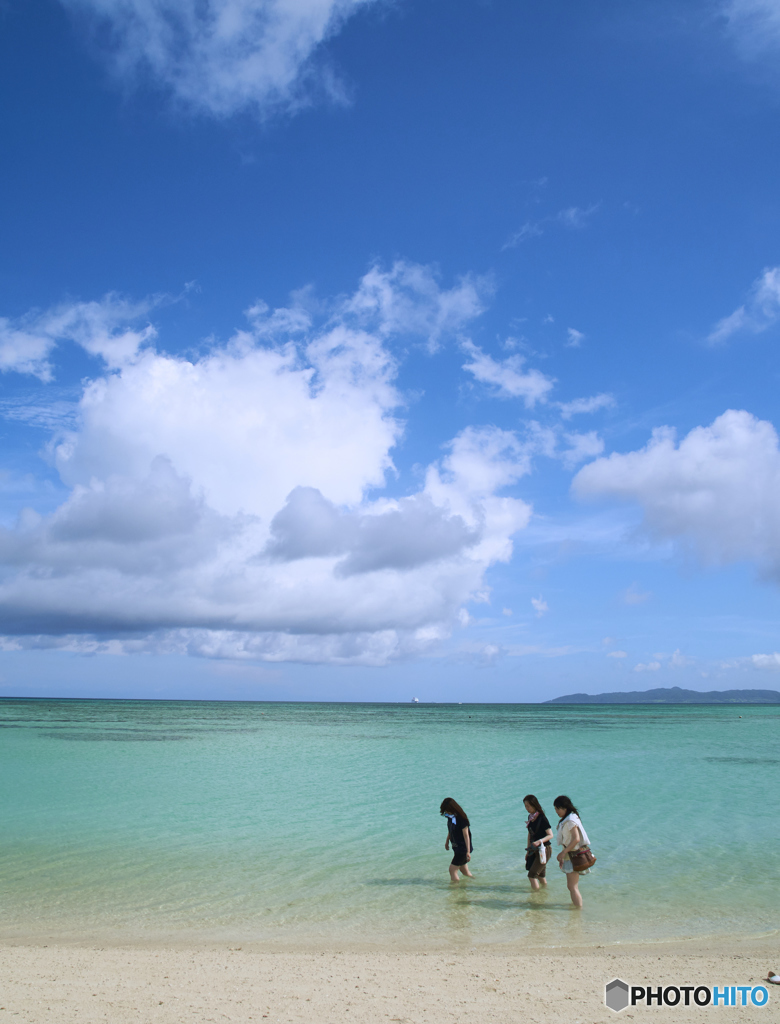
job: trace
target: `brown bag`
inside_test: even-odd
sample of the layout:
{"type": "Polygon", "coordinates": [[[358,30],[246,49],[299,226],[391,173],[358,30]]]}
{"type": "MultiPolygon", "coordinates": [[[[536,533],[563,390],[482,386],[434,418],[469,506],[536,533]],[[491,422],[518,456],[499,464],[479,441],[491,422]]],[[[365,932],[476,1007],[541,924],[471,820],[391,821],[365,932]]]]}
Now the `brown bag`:
{"type": "Polygon", "coordinates": [[[578,849],[571,851],[569,855],[572,865],[573,872],[582,872],[590,868],[595,864],[597,859],[591,850],[589,846],[583,846],[578,849]]]}

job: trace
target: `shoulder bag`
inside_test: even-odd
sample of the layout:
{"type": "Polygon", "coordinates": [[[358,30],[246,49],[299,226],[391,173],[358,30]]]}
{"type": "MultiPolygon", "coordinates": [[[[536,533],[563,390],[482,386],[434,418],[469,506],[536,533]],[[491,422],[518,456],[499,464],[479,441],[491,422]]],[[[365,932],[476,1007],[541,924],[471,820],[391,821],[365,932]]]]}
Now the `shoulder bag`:
{"type": "Polygon", "coordinates": [[[585,845],[569,853],[573,872],[582,872],[592,867],[596,862],[597,858],[592,852],[589,846],[585,845]]]}

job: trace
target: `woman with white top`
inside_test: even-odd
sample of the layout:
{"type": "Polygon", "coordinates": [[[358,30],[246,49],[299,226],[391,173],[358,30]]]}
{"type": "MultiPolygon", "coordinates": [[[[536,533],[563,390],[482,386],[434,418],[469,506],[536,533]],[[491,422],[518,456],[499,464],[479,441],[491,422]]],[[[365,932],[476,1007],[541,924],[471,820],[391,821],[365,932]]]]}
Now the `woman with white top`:
{"type": "Polygon", "coordinates": [[[578,908],[582,908],[583,902],[578,886],[580,872],[574,871],[569,854],[583,846],[589,846],[589,840],[583,826],[576,808],[568,796],[562,795],[554,799],[554,807],[559,819],[556,834],[556,842],[564,848],[557,856],[560,868],[565,872],[568,889],[573,903],[578,908]]]}

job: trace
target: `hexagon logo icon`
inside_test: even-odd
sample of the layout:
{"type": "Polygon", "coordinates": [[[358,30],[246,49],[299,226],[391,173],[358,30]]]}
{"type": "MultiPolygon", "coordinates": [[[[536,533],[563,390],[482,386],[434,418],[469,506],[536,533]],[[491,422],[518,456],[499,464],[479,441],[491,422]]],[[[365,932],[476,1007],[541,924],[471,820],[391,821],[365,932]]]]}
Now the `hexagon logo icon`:
{"type": "Polygon", "coordinates": [[[620,1012],[629,1005],[629,988],[628,984],[621,980],[616,978],[606,985],[605,990],[605,1002],[608,1008],[616,1012],[620,1012]]]}

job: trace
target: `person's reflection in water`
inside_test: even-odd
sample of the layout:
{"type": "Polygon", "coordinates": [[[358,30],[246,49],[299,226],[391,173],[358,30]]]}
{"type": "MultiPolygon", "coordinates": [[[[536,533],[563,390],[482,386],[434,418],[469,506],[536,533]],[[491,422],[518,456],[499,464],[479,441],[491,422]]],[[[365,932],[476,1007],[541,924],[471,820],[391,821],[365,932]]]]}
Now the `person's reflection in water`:
{"type": "Polygon", "coordinates": [[[444,912],[445,928],[451,942],[459,946],[471,946],[474,941],[474,927],[477,910],[469,892],[461,887],[449,886],[444,912]]]}

